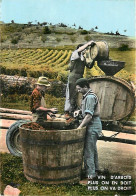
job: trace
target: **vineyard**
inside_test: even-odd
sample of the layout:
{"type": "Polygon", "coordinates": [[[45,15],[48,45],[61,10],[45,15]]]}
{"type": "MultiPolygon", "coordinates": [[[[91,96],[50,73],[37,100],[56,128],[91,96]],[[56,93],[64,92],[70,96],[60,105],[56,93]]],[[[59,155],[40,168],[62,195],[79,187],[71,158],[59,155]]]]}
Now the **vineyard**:
{"type": "MultiPolygon", "coordinates": [[[[1,70],[1,74],[12,75],[18,75],[30,77],[34,77],[36,78],[42,75],[49,77],[51,79],[57,79],[62,81],[65,82],[67,81],[69,62],[70,57],[72,52],[72,50],[64,49],[49,49],[46,48],[42,49],[15,49],[17,50],[5,49],[1,50],[1,57],[2,61],[0,63],[1,70]]],[[[135,51],[133,50],[131,51],[110,51],[110,57],[115,60],[125,61],[126,62],[126,66],[123,70],[116,74],[117,77],[120,77],[125,79],[129,81],[129,80],[134,81],[135,79],[135,72],[134,68],[135,56],[135,51]]],[[[85,73],[85,77],[104,75],[104,74],[97,65],[96,61],[94,66],[91,70],[86,68],[85,73]]]]}

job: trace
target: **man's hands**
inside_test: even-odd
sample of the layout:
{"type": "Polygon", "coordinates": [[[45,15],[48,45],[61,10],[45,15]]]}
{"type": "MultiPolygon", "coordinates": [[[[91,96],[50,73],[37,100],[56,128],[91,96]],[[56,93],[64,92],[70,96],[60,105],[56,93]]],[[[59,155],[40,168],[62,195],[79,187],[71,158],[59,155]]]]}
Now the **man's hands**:
{"type": "Polygon", "coordinates": [[[90,46],[94,46],[95,44],[96,43],[92,40],[87,43],[89,47],[90,46]]]}
{"type": "Polygon", "coordinates": [[[74,118],[78,116],[80,115],[78,114],[82,111],[79,110],[75,110],[77,111],[74,111],[74,118]]]}
{"type": "Polygon", "coordinates": [[[83,127],[80,126],[78,127],[77,128],[77,129],[81,129],[83,127]]]}
{"type": "Polygon", "coordinates": [[[38,111],[50,112],[54,114],[55,114],[59,111],[58,110],[57,108],[47,108],[41,106],[35,110],[38,111]]]}
{"type": "Polygon", "coordinates": [[[92,40],[88,42],[82,46],[77,49],[78,52],[81,52],[85,50],[88,46],[92,46],[95,45],[95,42],[92,40]]]}
{"type": "Polygon", "coordinates": [[[77,129],[79,129],[88,125],[88,123],[90,123],[92,119],[92,115],[88,113],[87,113],[84,118],[82,122],[77,129]]]}

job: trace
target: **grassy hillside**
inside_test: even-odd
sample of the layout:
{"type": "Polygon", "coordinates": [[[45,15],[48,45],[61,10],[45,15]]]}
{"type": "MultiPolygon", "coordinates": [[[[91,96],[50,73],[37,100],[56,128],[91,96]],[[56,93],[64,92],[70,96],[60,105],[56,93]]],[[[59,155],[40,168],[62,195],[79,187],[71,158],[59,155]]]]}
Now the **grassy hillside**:
{"type": "Polygon", "coordinates": [[[22,24],[10,23],[8,24],[0,24],[1,38],[1,43],[0,48],[43,48],[49,46],[60,46],[73,45],[77,45],[80,43],[84,43],[90,40],[99,41],[103,41],[103,40],[107,42],[110,48],[117,48],[121,46],[121,45],[125,43],[126,44],[131,48],[135,48],[135,39],[126,36],[113,34],[114,33],[101,33],[92,29],[89,31],[87,31],[81,28],[77,29],[68,27],[62,24],[58,25],[41,24],[33,25],[30,23],[26,24],[22,24]]]}

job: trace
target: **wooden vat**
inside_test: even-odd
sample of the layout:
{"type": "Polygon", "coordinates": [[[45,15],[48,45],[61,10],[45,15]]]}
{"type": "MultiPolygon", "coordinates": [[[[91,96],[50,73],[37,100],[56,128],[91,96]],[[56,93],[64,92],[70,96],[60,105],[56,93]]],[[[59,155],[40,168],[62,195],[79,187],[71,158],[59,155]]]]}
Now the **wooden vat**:
{"type": "MultiPolygon", "coordinates": [[[[56,129],[56,123],[58,123],[59,129],[61,122],[55,122],[51,122],[46,122],[45,124],[46,130],[32,130],[20,127],[20,137],[22,148],[22,155],[23,159],[24,173],[27,179],[33,182],[36,182],[44,184],[63,184],[67,183],[69,184],[78,183],[80,179],[82,162],[85,132],[86,130],[85,128],[81,129],[59,130],[56,129]]],[[[64,128],[64,123],[62,123],[62,128],[64,128]]]]}
{"type": "MultiPolygon", "coordinates": [[[[100,109],[101,111],[100,116],[102,121],[116,121],[121,120],[126,117],[130,115],[134,110],[135,106],[135,101],[134,92],[132,87],[129,83],[122,79],[117,78],[108,76],[99,76],[97,77],[93,77],[88,79],[90,84],[90,88],[95,92],[99,99],[100,103],[100,109]]],[[[81,103],[82,96],[80,94],[78,97],[78,105],[82,104],[81,103]]]]}

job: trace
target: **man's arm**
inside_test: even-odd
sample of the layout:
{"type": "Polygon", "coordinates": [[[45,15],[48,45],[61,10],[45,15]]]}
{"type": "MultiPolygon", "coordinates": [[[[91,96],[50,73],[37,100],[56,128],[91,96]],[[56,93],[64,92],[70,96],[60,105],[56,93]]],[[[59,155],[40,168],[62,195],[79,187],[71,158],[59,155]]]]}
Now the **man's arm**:
{"type": "Polygon", "coordinates": [[[82,122],[77,129],[79,129],[87,125],[89,125],[87,124],[91,121],[92,117],[91,114],[87,113],[85,117],[82,122]]]}
{"type": "Polygon", "coordinates": [[[94,41],[90,40],[92,41],[90,41],[77,49],[78,52],[82,52],[84,50],[90,45],[94,44],[94,41]]]}
{"type": "Polygon", "coordinates": [[[92,41],[89,41],[89,42],[80,47],[73,52],[71,56],[70,60],[73,61],[77,59],[81,58],[79,54],[80,53],[84,50],[90,45],[90,46],[96,42],[92,41]]]}
{"type": "Polygon", "coordinates": [[[46,112],[57,113],[58,112],[57,108],[46,108],[41,106],[37,108],[36,111],[42,111],[46,112]]]}

